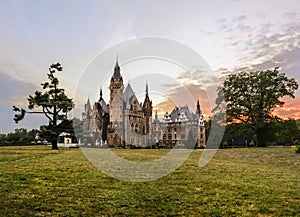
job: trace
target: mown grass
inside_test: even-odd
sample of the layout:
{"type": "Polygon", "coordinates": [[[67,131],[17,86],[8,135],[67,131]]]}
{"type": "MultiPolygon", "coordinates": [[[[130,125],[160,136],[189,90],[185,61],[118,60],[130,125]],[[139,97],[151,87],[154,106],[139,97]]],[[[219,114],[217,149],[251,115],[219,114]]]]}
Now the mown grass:
{"type": "MultiPolygon", "coordinates": [[[[202,150],[195,150],[182,166],[167,176],[155,181],[136,183],[121,181],[110,177],[102,173],[90,164],[84,156],[80,149],[65,149],[54,151],[44,146],[38,147],[0,147],[0,216],[295,216],[299,216],[300,204],[300,155],[290,148],[264,148],[219,150],[211,162],[203,168],[197,167],[202,150]]],[[[167,153],[169,150],[113,150],[120,156],[137,161],[147,161],[155,159],[167,153]]]]}

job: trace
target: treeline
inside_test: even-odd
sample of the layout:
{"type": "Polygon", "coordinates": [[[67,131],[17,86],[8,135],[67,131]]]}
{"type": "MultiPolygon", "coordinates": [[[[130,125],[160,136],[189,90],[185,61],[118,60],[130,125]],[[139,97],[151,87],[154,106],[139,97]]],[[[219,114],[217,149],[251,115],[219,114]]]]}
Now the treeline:
{"type": "MultiPolygon", "coordinates": [[[[264,144],[267,146],[288,146],[297,145],[300,140],[300,120],[291,119],[285,120],[279,119],[275,122],[266,124],[266,126],[262,129],[263,133],[264,144]]],[[[224,134],[220,148],[241,147],[254,147],[258,145],[257,136],[255,132],[251,126],[247,124],[230,124],[226,125],[224,134]]],[[[207,123],[207,137],[209,133],[210,124],[210,120],[207,123]]]]}
{"type": "Polygon", "coordinates": [[[17,146],[30,145],[41,144],[45,140],[50,142],[54,134],[55,135],[56,135],[62,132],[64,132],[69,133],[71,138],[73,142],[77,142],[76,136],[74,130],[75,129],[77,136],[82,137],[82,133],[83,123],[78,119],[75,118],[71,120],[63,120],[58,126],[54,128],[50,125],[46,126],[41,126],[39,130],[35,129],[28,131],[26,131],[28,130],[23,128],[15,129],[15,132],[13,132],[6,134],[0,134],[0,146],[17,146]]]}
{"type": "Polygon", "coordinates": [[[28,145],[32,144],[33,141],[35,141],[35,137],[38,132],[36,129],[29,131],[26,130],[28,129],[21,128],[20,129],[16,129],[15,132],[13,132],[6,134],[0,134],[0,145],[3,146],[13,146],[28,145]]]}

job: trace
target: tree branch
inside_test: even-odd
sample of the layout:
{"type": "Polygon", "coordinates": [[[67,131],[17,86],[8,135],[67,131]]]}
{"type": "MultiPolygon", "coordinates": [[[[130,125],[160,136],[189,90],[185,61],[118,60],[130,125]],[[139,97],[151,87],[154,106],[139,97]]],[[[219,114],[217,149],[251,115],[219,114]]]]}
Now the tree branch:
{"type": "Polygon", "coordinates": [[[52,115],[53,115],[53,111],[52,113],[48,108],[49,107],[42,107],[46,109],[47,113],[51,114],[52,115]]]}
{"type": "Polygon", "coordinates": [[[45,107],[43,107],[43,112],[47,118],[48,118],[51,123],[53,123],[53,120],[52,119],[45,110],[45,107]]]}

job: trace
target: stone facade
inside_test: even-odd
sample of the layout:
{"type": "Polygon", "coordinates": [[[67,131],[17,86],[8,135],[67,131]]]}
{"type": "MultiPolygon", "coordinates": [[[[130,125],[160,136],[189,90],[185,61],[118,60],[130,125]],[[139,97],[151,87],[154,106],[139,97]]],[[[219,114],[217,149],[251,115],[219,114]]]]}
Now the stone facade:
{"type": "Polygon", "coordinates": [[[194,147],[201,148],[205,148],[206,143],[205,132],[205,122],[200,107],[199,100],[197,103],[197,108],[195,114],[191,112],[188,106],[175,107],[170,114],[166,113],[163,118],[164,119],[159,120],[156,113],[155,118],[153,121],[153,136],[156,143],[163,147],[172,148],[176,145],[179,147],[183,147],[194,148],[194,147]]]}

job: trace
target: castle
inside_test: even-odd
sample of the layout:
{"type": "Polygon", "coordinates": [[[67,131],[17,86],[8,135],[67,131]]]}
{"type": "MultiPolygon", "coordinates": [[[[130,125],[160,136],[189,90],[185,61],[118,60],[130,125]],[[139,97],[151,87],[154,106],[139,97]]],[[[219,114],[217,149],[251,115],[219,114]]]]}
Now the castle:
{"type": "Polygon", "coordinates": [[[152,147],[155,145],[171,148],[177,144],[182,146],[186,146],[190,138],[194,138],[192,147],[205,148],[205,132],[204,119],[200,107],[199,101],[197,102],[195,115],[187,106],[175,107],[170,114],[166,113],[163,119],[159,120],[156,112],[154,120],[152,122],[152,114],[153,108],[148,91],[148,85],[146,82],[145,95],[143,103],[139,102],[130,84],[128,84],[124,91],[124,86],[120,68],[117,60],[115,65],[113,74],[110,81],[110,99],[108,105],[103,98],[101,87],[99,99],[92,107],[89,98],[85,106],[82,115],[83,125],[84,143],[99,145],[106,144],[110,147],[121,148],[139,148],[152,147]]]}

